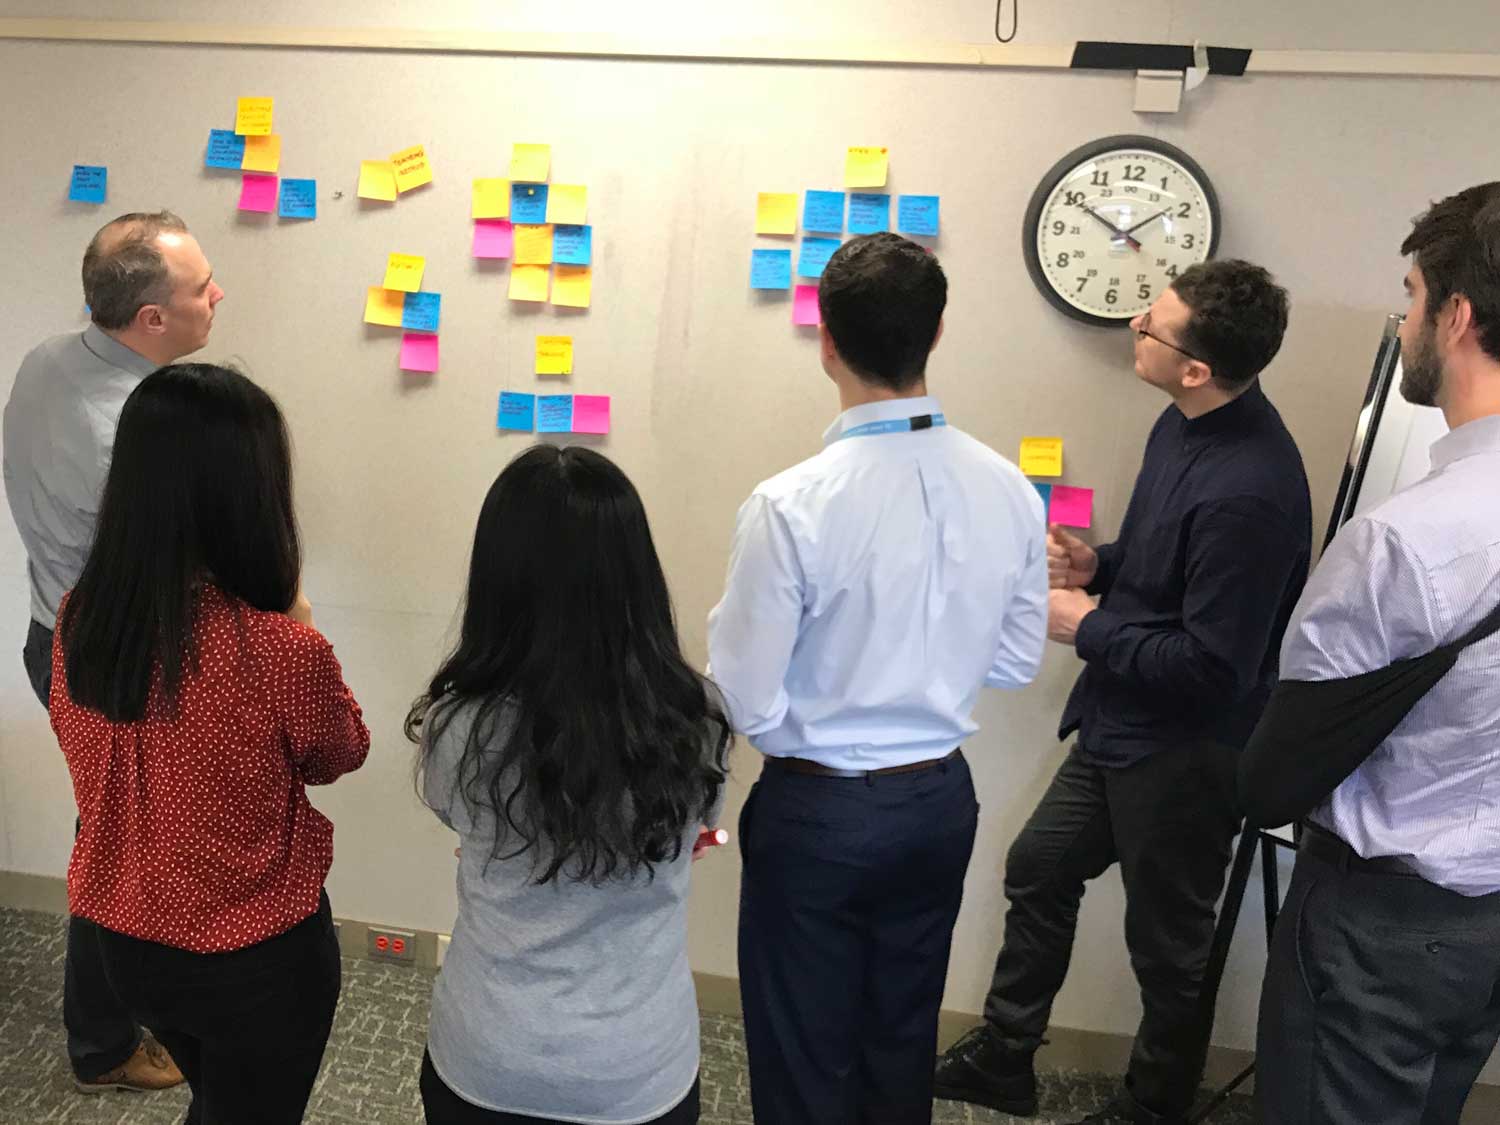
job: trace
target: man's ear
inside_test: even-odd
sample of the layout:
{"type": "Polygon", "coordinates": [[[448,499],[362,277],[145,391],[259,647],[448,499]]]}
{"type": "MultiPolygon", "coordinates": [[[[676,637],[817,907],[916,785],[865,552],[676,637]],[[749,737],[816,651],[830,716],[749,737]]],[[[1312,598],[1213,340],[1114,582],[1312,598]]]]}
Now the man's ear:
{"type": "Polygon", "coordinates": [[[164,311],[161,306],[154,304],[148,304],[142,306],[137,312],[132,322],[135,327],[139,328],[142,332],[153,335],[161,335],[165,330],[165,320],[164,311]]]}

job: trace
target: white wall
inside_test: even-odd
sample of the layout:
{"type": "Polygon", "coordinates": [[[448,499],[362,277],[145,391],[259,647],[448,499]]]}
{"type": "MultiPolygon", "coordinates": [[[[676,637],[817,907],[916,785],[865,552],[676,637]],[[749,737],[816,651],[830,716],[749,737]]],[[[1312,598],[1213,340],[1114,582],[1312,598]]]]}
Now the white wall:
{"type": "MultiPolygon", "coordinates": [[[[1118,527],[1147,429],[1164,402],[1132,378],[1126,334],[1082,328],[1057,316],[1031,287],[1018,251],[1022,209],[1037,178],[1068,148],[1109,132],[1153,132],[1187,147],[1215,178],[1226,217],[1221,253],[1264,261],[1293,292],[1292,330],[1266,383],[1303,449],[1321,521],[1328,508],[1385,314],[1401,305],[1399,241],[1427,201],[1496,174],[1485,139],[1500,133],[1496,87],[1478,82],[1263,78],[1212,81],[1177,118],[1136,118],[1128,76],[806,66],[681,64],[0,42],[0,142],[12,158],[0,188],[11,260],[0,332],[0,394],[26,349],[48,334],[82,325],[76,263],[102,214],[167,204],[190,219],[228,291],[206,359],[237,357],[282,400],[295,434],[310,595],[375,732],[365,770],[315,797],[338,825],[330,895],[343,915],[446,930],[453,914],[450,840],[414,802],[400,718],[433,666],[453,617],[477,504],[497,469],[526,442],[492,429],[497,391],[536,386],[529,367],[533,334],[571,331],[579,344],[575,389],[615,395],[615,433],[601,444],[638,482],[651,513],[689,653],[702,660],[704,615],[718,596],[735,508],[756,481],[812,453],[836,405],[806,336],[793,332],[785,303],[753,297],[745,288],[754,192],[837,186],[843,145],[877,140],[893,147],[893,189],[944,195],[942,256],[953,286],[947,333],[930,375],[952,421],[1011,455],[1024,432],[1066,436],[1069,482],[1096,487],[1101,538],[1118,527]],[[597,257],[594,309],[573,316],[507,305],[502,272],[467,258],[469,178],[503,174],[511,140],[552,142],[555,179],[588,183],[597,257]],[[286,174],[318,177],[322,218],[299,226],[238,218],[232,179],[200,169],[206,131],[230,121],[236,94],[274,93],[286,174]],[[360,325],[363,292],[395,249],[428,255],[429,287],[444,292],[443,371],[432,381],[399,376],[392,334],[360,325]],[[351,199],[359,159],[427,142],[439,182],[389,209],[351,199]],[[104,212],[62,202],[71,163],[108,163],[112,196],[104,212]]],[[[1368,11],[1368,5],[1111,4],[1092,0],[1062,16],[1037,3],[1022,6],[1023,40],[1205,38],[1253,45],[1500,49],[1487,1],[1368,11]]],[[[985,812],[955,942],[946,1006],[977,1011],[1000,933],[1003,854],[1063,755],[1054,728],[1077,662],[1055,649],[1032,689],[985,697],[969,752],[985,812]]],[[[15,658],[0,659],[0,869],[59,875],[66,865],[72,815],[66,772],[15,658]]],[[[989,3],[873,5],[725,5],[711,28],[761,36],[984,39],[989,3]]],[[[1111,874],[1087,896],[1072,974],[1053,1015],[1059,1025],[1129,1033],[1139,1012],[1121,941],[1121,891],[1111,874]]],[[[258,8],[267,21],[538,28],[534,6],[347,2],[314,11],[278,1],[258,8]]],[[[737,866],[728,850],[697,867],[691,931],[696,969],[733,975],[737,866]]],[[[1255,885],[1220,1004],[1219,1043],[1249,1045],[1261,963],[1255,885]]],[[[619,5],[577,1],[547,7],[548,30],[703,31],[695,5],[658,5],[625,26],[619,5]]],[[[81,0],[10,0],[0,15],[221,19],[208,0],[148,0],[106,12],[81,0]]],[[[18,651],[27,606],[23,558],[9,521],[0,521],[0,603],[18,651]]],[[[753,750],[737,750],[730,816],[758,770],[753,750]]]]}

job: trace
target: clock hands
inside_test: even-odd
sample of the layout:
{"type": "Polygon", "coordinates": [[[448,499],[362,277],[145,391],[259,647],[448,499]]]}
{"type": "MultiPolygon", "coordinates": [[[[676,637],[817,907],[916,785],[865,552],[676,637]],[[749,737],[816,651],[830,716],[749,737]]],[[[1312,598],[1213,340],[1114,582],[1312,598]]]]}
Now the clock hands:
{"type": "Polygon", "coordinates": [[[1131,231],[1123,231],[1095,210],[1084,204],[1080,204],[1081,209],[1110,231],[1113,241],[1124,241],[1132,249],[1138,251],[1142,248],[1140,243],[1131,237],[1131,231]]]}
{"type": "Polygon", "coordinates": [[[1170,210],[1170,208],[1158,212],[1147,219],[1129,228],[1124,233],[1128,235],[1151,223],[1167,214],[1170,210]]]}

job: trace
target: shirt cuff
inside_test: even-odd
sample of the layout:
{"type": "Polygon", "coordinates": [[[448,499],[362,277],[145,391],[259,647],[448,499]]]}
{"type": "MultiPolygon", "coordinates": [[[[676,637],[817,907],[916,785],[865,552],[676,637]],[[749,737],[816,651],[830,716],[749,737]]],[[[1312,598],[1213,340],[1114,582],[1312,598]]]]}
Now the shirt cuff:
{"type": "Polygon", "coordinates": [[[1088,662],[1103,660],[1108,646],[1124,622],[1120,616],[1109,611],[1097,608],[1084,615],[1078,626],[1075,639],[1075,649],[1079,657],[1088,662]]]}

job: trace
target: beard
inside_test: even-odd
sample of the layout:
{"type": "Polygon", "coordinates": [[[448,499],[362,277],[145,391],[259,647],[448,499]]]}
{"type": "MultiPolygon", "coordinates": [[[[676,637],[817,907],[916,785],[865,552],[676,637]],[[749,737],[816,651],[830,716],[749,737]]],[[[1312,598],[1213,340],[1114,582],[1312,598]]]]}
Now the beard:
{"type": "Polygon", "coordinates": [[[1402,348],[1402,375],[1399,389],[1403,398],[1412,405],[1428,407],[1436,406],[1438,394],[1442,384],[1442,364],[1435,345],[1435,336],[1430,324],[1425,326],[1410,349],[1402,348]]]}

